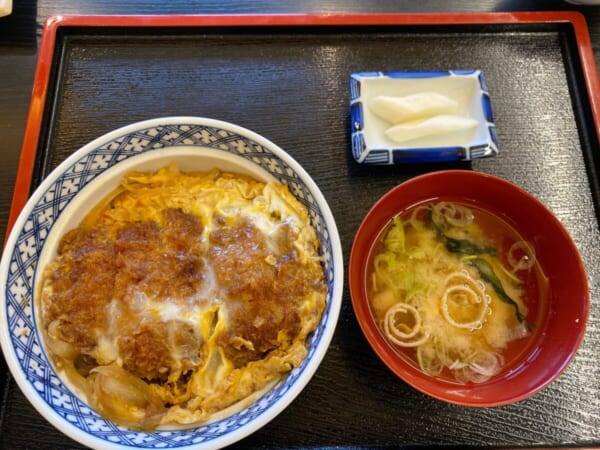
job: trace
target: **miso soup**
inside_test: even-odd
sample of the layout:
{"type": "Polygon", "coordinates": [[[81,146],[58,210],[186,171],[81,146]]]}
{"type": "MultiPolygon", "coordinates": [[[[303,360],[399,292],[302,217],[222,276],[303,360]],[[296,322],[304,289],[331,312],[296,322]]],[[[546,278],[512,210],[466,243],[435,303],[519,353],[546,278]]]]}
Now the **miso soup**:
{"type": "Polygon", "coordinates": [[[548,283],[536,258],[533,243],[523,239],[516,230],[499,217],[474,205],[452,201],[435,201],[411,207],[395,217],[382,233],[370,254],[367,284],[369,306],[383,336],[400,354],[429,375],[460,383],[482,383],[506,370],[527,345],[543,312],[548,283]]]}

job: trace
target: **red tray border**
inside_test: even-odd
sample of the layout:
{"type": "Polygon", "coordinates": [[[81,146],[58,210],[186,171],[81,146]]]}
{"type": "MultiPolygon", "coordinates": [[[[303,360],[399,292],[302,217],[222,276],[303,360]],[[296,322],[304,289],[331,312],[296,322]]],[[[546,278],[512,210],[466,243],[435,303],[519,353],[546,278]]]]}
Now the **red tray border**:
{"type": "Polygon", "coordinates": [[[410,13],[323,14],[209,15],[130,15],[125,16],[111,15],[60,15],[48,17],[44,26],[24,136],[7,227],[7,237],[20,213],[29,198],[34,167],[48,89],[57,33],[60,27],[230,27],[281,26],[300,27],[322,25],[332,26],[373,25],[452,25],[568,23],[573,27],[597,134],[600,141],[600,84],[591,41],[585,17],[581,13],[573,11],[553,12],[500,12],[478,13],[410,13]]]}

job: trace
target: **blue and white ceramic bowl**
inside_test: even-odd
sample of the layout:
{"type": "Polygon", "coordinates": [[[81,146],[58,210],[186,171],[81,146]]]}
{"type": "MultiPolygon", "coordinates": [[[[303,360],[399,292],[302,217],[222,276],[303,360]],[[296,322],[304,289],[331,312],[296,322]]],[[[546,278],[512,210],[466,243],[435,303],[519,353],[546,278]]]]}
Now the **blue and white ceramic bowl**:
{"type": "Polygon", "coordinates": [[[2,301],[0,308],[0,337],[4,356],[18,385],[35,408],[54,426],[76,441],[93,448],[216,448],[231,444],[262,427],[280,413],[301,391],[311,378],[324,356],[332,337],[340,309],[343,283],[343,260],[339,236],[331,211],[316,184],[297,162],[279,147],[255,133],[235,125],[210,119],[187,117],[172,117],[141,122],[110,132],[75,152],[50,174],[33,194],[20,215],[7,241],[0,266],[2,301]],[[274,178],[287,185],[292,193],[309,209],[311,221],[320,239],[328,289],[327,305],[319,325],[311,337],[308,355],[301,365],[290,373],[285,379],[247,408],[221,420],[191,429],[141,432],[124,429],[100,416],[70,390],[57,375],[47,356],[36,323],[38,316],[34,299],[39,273],[55,252],[57,243],[62,234],[76,225],[91,207],[116,187],[123,174],[131,170],[154,170],[173,161],[177,162],[181,170],[208,170],[214,167],[248,174],[264,180],[274,178]]]}
{"type": "Polygon", "coordinates": [[[462,161],[491,156],[499,153],[490,98],[483,73],[479,70],[461,70],[455,71],[421,72],[364,72],[352,74],[350,80],[351,136],[351,144],[353,156],[358,163],[373,164],[393,164],[462,161]],[[380,96],[400,97],[423,92],[435,92],[455,100],[458,105],[460,115],[476,120],[478,124],[476,129],[467,133],[459,133],[449,136],[433,136],[398,144],[387,138],[384,132],[390,125],[373,113],[368,106],[371,99],[380,96]]]}

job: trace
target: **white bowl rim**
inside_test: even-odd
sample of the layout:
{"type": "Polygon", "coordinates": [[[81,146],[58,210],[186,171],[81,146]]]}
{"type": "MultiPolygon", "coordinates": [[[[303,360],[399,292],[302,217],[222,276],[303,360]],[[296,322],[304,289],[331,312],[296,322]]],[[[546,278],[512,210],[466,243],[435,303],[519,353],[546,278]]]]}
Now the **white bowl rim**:
{"type": "MultiPolygon", "coordinates": [[[[293,385],[272,405],[259,415],[237,429],[235,433],[229,433],[200,444],[184,445],[175,448],[218,448],[233,444],[261,428],[276,417],[280,413],[294,400],[306,386],[318,368],[328,349],[336,327],[341,307],[344,278],[343,257],[338,230],[331,210],[319,188],[310,176],[299,163],[280,147],[257,133],[238,125],[215,119],[192,116],[169,116],[135,122],[104,134],[80,148],[59,164],[40,184],[35,190],[20,213],[6,241],[0,265],[0,276],[3,281],[8,275],[10,256],[20,233],[33,208],[43,195],[64,171],[83,156],[105,143],[138,130],[157,126],[182,124],[201,125],[223,129],[247,138],[266,148],[290,166],[308,188],[321,212],[331,243],[331,260],[341,264],[333,264],[333,290],[330,296],[328,319],[319,342],[310,360],[293,385]]],[[[66,421],[44,402],[26,378],[11,342],[6,312],[5,288],[0,291],[1,304],[0,311],[0,341],[6,362],[17,384],[28,400],[41,415],[56,428],[74,440],[93,448],[130,449],[135,447],[111,443],[86,432],[66,421]]]]}

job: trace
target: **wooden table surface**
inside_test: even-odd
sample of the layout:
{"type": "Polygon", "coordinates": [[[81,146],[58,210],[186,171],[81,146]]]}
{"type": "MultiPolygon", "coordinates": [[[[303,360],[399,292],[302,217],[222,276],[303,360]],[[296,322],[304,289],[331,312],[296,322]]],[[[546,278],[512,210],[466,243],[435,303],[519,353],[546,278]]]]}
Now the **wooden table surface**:
{"type": "MultiPolygon", "coordinates": [[[[585,182],[597,169],[586,167],[578,146],[568,146],[572,135],[558,136],[547,133],[552,142],[546,147],[541,136],[535,137],[550,155],[530,171],[524,154],[511,163],[503,159],[475,164],[473,169],[492,172],[524,185],[549,204],[571,231],[584,256],[589,274],[592,306],[586,341],[573,363],[558,381],[533,398],[502,408],[474,409],[445,404],[419,393],[402,383],[378,360],[365,341],[354,318],[346,286],[339,326],[323,365],[298,399],[274,421],[237,445],[241,447],[414,447],[419,446],[454,447],[600,447],[600,290],[598,283],[600,253],[597,224],[597,192],[585,182]],[[554,173],[546,180],[534,176],[554,173]],[[583,179],[584,189],[577,183],[583,179]]],[[[97,0],[15,0],[12,15],[0,19],[0,234],[5,235],[44,21],[48,16],[63,14],[222,14],[471,12],[577,10],[586,16],[596,64],[600,66],[600,7],[580,7],[558,0],[479,0],[347,0],[257,0],[253,1],[217,0],[205,1],[97,0]]],[[[331,205],[339,227],[346,264],[355,230],[370,204],[394,184],[415,174],[409,170],[385,170],[357,168],[347,155],[323,156],[331,165],[319,162],[318,150],[305,154],[291,152],[316,179],[331,205]]],[[[22,396],[2,360],[0,367],[0,448],[81,448],[46,422],[22,396]]],[[[277,122],[269,123],[265,112],[244,124],[286,148],[293,148],[304,138],[303,130],[288,121],[289,134],[282,132],[277,122]]],[[[514,126],[499,130],[501,144],[517,146],[531,137],[502,98],[494,98],[498,121],[514,126]]],[[[64,122],[57,131],[59,159],[96,136],[96,127],[81,135],[64,122]]],[[[323,142],[323,152],[347,151],[342,133],[323,142]]],[[[337,126],[345,119],[332,116],[348,99],[333,99],[325,119],[337,126]]],[[[180,114],[172,107],[186,98],[175,98],[152,111],[165,115],[180,114]]],[[[214,105],[221,118],[239,122],[245,118],[214,105]]],[[[527,53],[535,60],[536,52],[552,52],[533,39],[527,53]]],[[[550,69],[537,60],[527,64],[540,64],[541,73],[551,80],[550,69]]],[[[558,81],[547,89],[561,95],[564,88],[558,81]]],[[[107,127],[122,125],[105,117],[98,122],[107,127]]],[[[82,112],[86,120],[96,120],[101,114],[82,112]]],[[[86,81],[75,78],[70,81],[75,89],[86,81]]],[[[550,109],[559,113],[564,108],[558,101],[550,109]]],[[[66,113],[76,114],[70,107],[66,98],[66,113]]],[[[365,50],[358,45],[352,49],[359,54],[365,50]]],[[[305,119],[313,124],[319,117],[305,119]]],[[[571,130],[576,141],[578,130],[571,130]]],[[[294,94],[300,102],[302,92],[294,94]]],[[[84,68],[93,68],[93,61],[84,68]]]]}

